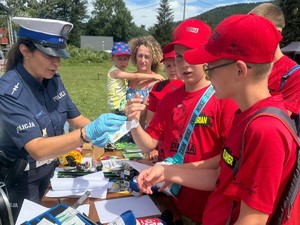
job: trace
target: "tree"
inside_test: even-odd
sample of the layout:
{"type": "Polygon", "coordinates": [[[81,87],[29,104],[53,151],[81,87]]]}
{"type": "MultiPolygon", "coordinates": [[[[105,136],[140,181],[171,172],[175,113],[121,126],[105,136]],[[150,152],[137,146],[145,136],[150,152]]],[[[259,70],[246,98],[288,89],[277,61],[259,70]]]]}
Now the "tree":
{"type": "Polygon", "coordinates": [[[56,19],[65,21],[69,22],[73,24],[73,28],[68,37],[68,44],[74,45],[78,47],[80,46],[80,37],[84,32],[84,20],[88,18],[87,13],[87,0],[41,0],[40,2],[39,9],[37,9],[37,17],[41,18],[56,19]]]}
{"type": "Polygon", "coordinates": [[[288,44],[293,41],[300,41],[300,0],[280,0],[276,2],[278,3],[278,4],[281,8],[285,16],[285,22],[286,24],[282,34],[283,34],[283,39],[280,43],[284,46],[288,44]]]}
{"type": "Polygon", "coordinates": [[[137,26],[134,24],[133,29],[131,31],[131,37],[146,36],[150,34],[149,30],[146,29],[145,25],[137,26]]]}
{"type": "Polygon", "coordinates": [[[71,32],[68,37],[68,43],[79,47],[80,41],[80,37],[84,31],[84,25],[83,23],[86,18],[88,18],[87,13],[87,0],[7,0],[6,2],[8,7],[11,9],[11,15],[15,16],[34,17],[39,18],[56,19],[66,21],[72,23],[74,26],[71,32]]]}
{"type": "Polygon", "coordinates": [[[87,34],[95,36],[113,36],[114,41],[124,41],[126,42],[132,38],[132,32],[137,29],[132,22],[133,19],[123,0],[97,0],[93,3],[94,9],[92,12],[92,18],[88,21],[87,26],[87,34]]]}
{"type": "Polygon", "coordinates": [[[168,0],[161,0],[158,10],[157,20],[157,24],[153,24],[155,25],[149,29],[153,32],[153,35],[159,43],[163,46],[171,41],[171,35],[174,28],[174,16],[168,0]]]}
{"type": "Polygon", "coordinates": [[[37,0],[6,0],[4,4],[7,5],[11,12],[9,13],[13,16],[28,17],[34,17],[36,16],[35,11],[38,7],[39,9],[39,4],[37,0]]]}

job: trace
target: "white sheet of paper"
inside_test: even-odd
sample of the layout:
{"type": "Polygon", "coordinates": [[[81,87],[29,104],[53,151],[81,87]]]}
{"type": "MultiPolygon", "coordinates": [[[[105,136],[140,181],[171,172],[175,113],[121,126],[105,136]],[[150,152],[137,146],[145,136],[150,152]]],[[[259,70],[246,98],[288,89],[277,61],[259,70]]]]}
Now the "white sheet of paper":
{"type": "Polygon", "coordinates": [[[85,178],[81,178],[77,177],[79,178],[52,178],[51,180],[51,184],[52,190],[56,191],[71,190],[81,190],[94,189],[105,188],[108,186],[109,182],[108,180],[104,180],[85,178]]]}
{"type": "MultiPolygon", "coordinates": [[[[45,196],[48,197],[52,198],[65,197],[78,197],[82,196],[85,192],[87,190],[67,190],[59,191],[49,190],[46,194],[45,196]]],[[[108,187],[97,189],[90,189],[92,190],[86,189],[89,190],[91,194],[88,197],[95,198],[105,199],[107,195],[107,189],[112,187],[112,183],[111,182],[106,186],[108,187]]]]}
{"type": "Polygon", "coordinates": [[[139,123],[136,119],[131,121],[127,121],[121,126],[120,130],[117,131],[112,133],[108,133],[108,137],[111,143],[114,143],[126,134],[133,128],[136,128],[139,124],[139,123]]]}
{"type": "Polygon", "coordinates": [[[98,201],[94,203],[101,223],[107,223],[112,221],[116,219],[119,215],[128,210],[132,210],[136,218],[149,216],[160,215],[161,213],[160,211],[148,195],[143,195],[141,196],[137,196],[120,198],[105,200],[98,201]]]}
{"type": "MultiPolygon", "coordinates": [[[[23,203],[18,217],[15,225],[19,225],[26,221],[30,221],[32,219],[49,210],[49,208],[43,206],[29,200],[25,199],[23,203]]],[[[85,213],[87,216],[89,213],[89,209],[90,205],[88,204],[83,204],[85,205],[81,205],[76,209],[82,213],[85,213]]]]}
{"type": "Polygon", "coordinates": [[[103,172],[101,171],[90,174],[74,178],[60,178],[54,177],[50,179],[52,190],[56,191],[69,190],[82,190],[93,189],[106,188],[109,182],[109,180],[105,178],[103,172]]]}
{"type": "Polygon", "coordinates": [[[128,160],[130,161],[126,161],[126,163],[139,172],[140,172],[151,167],[153,167],[142,163],[141,163],[134,161],[128,160]]]}

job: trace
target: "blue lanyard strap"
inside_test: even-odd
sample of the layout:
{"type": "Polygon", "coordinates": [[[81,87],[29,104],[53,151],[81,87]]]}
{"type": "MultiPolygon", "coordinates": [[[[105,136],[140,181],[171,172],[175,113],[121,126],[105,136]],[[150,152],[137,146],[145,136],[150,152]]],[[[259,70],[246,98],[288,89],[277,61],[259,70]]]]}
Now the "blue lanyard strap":
{"type": "Polygon", "coordinates": [[[205,106],[206,104],[214,93],[215,93],[214,89],[212,85],[210,85],[201,97],[198,102],[191,116],[188,124],[184,133],[183,138],[182,138],[176,154],[172,157],[169,157],[164,160],[165,161],[169,163],[176,164],[182,164],[184,159],[184,155],[186,151],[189,141],[195,125],[196,120],[205,106]]]}

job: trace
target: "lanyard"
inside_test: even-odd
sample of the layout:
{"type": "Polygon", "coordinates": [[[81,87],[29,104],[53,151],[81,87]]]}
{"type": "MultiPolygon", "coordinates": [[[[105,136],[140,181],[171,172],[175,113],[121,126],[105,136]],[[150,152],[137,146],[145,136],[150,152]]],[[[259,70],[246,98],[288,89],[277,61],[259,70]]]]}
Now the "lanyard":
{"type": "Polygon", "coordinates": [[[182,164],[184,159],[184,155],[186,151],[189,141],[195,125],[195,123],[198,117],[208,101],[215,92],[212,85],[210,85],[201,97],[198,102],[191,116],[188,124],[184,133],[183,138],[182,138],[176,154],[172,157],[168,157],[163,161],[174,164],[182,164]]]}

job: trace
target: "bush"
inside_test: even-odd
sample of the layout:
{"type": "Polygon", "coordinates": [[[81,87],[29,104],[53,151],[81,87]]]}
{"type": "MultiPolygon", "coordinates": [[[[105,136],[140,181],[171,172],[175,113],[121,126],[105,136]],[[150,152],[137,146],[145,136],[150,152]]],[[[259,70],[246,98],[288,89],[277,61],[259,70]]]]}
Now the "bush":
{"type": "Polygon", "coordinates": [[[78,48],[74,46],[68,46],[67,49],[71,57],[65,60],[64,59],[64,63],[76,64],[81,63],[101,63],[107,60],[110,60],[111,56],[111,54],[104,51],[101,51],[101,52],[91,49],[84,49],[78,48]]]}

